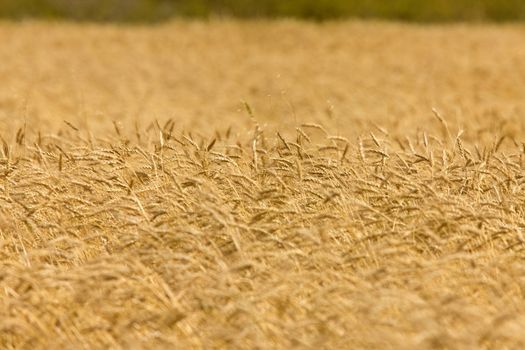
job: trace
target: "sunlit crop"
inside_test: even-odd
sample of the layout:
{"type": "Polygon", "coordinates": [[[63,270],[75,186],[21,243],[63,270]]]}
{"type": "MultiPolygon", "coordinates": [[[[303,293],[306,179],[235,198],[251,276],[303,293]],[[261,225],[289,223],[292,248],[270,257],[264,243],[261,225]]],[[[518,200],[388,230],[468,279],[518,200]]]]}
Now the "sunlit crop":
{"type": "Polygon", "coordinates": [[[525,236],[525,154],[523,118],[525,111],[525,45],[522,26],[411,26],[379,23],[219,22],[178,22],[155,27],[135,27],[36,23],[0,24],[0,310],[0,348],[138,348],[203,348],[496,349],[525,347],[525,236]]]}

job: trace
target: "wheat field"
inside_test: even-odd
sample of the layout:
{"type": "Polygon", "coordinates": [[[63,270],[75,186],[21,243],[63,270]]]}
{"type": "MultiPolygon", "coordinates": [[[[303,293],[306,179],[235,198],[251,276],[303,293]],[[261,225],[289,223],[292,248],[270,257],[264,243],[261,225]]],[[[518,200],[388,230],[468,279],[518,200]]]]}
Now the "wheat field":
{"type": "Polygon", "coordinates": [[[217,20],[205,22],[175,22],[152,26],[136,26],[33,22],[0,23],[0,348],[11,349],[256,349],[324,348],[329,349],[519,349],[525,347],[525,64],[525,26],[457,25],[422,26],[375,22],[336,22],[320,24],[289,21],[248,21],[217,20]]]}

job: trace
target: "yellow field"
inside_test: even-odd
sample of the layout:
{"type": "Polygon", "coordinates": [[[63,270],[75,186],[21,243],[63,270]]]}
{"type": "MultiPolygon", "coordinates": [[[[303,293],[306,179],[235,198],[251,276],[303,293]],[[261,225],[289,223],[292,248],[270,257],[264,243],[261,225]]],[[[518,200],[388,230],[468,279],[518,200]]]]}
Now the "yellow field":
{"type": "Polygon", "coordinates": [[[182,348],[514,349],[525,348],[525,26],[420,26],[366,22],[330,23],[213,21],[176,23],[139,27],[37,23],[0,23],[0,265],[0,348],[135,349],[182,348]]]}

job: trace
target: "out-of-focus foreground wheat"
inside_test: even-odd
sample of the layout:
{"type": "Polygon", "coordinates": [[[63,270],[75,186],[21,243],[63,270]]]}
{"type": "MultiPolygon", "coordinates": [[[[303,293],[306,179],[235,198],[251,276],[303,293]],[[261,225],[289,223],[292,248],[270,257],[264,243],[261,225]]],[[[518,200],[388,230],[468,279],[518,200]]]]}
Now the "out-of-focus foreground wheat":
{"type": "Polygon", "coordinates": [[[375,23],[215,22],[175,23],[150,28],[38,23],[0,24],[0,129],[3,142],[0,153],[0,348],[355,348],[380,349],[525,348],[525,162],[525,28],[518,26],[408,26],[375,23]]]}

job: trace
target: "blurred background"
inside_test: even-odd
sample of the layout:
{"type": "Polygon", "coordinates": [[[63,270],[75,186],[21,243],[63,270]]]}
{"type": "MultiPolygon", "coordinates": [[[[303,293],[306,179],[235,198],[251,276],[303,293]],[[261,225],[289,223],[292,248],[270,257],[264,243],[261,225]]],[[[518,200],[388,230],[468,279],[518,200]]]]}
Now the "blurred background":
{"type": "Polygon", "coordinates": [[[521,0],[262,0],[87,0],[0,0],[0,18],[9,19],[20,19],[33,18],[99,21],[134,22],[154,22],[166,20],[175,17],[190,17],[205,18],[218,16],[248,18],[288,17],[320,20],[348,18],[365,18],[397,20],[419,22],[478,21],[517,21],[525,19],[525,1],[521,0]]]}

